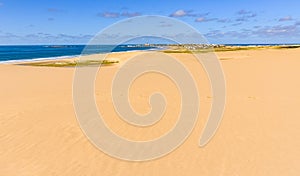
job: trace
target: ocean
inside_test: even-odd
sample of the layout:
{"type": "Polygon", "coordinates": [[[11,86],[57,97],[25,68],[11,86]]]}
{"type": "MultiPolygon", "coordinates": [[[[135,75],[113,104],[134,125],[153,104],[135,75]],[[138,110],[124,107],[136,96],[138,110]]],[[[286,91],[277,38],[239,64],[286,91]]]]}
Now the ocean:
{"type": "Polygon", "coordinates": [[[27,61],[37,60],[54,59],[68,58],[84,54],[108,53],[109,52],[122,52],[140,50],[148,50],[155,49],[155,47],[140,45],[120,45],[116,46],[108,45],[91,45],[87,47],[88,49],[83,50],[87,45],[24,45],[14,46],[10,45],[8,46],[0,46],[0,63],[10,62],[27,61]]]}

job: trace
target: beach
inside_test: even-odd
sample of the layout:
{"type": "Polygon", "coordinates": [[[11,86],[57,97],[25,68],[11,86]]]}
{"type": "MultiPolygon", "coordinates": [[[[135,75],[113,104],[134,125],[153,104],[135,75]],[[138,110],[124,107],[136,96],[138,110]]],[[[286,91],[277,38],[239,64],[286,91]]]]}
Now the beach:
{"type": "MultiPolygon", "coordinates": [[[[208,118],[213,99],[208,78],[203,67],[188,53],[166,53],[172,56],[178,58],[189,70],[196,79],[200,98],[200,110],[197,123],[188,139],[178,148],[166,156],[153,160],[142,162],[133,162],[116,159],[97,149],[87,138],[82,131],[77,121],[73,105],[72,86],[75,67],[57,67],[21,65],[10,63],[0,65],[0,175],[19,176],[46,175],[101,175],[105,176],[114,175],[142,175],[146,176],[155,175],[167,176],[198,175],[216,176],[251,175],[261,176],[298,175],[300,171],[299,165],[300,161],[300,113],[299,109],[300,101],[300,84],[298,76],[300,75],[300,48],[294,49],[264,49],[218,52],[216,53],[222,65],[226,82],[226,105],[223,118],[215,135],[209,143],[203,147],[198,146],[200,136],[208,118]]],[[[95,82],[95,99],[100,112],[103,116],[105,121],[112,131],[131,140],[147,140],[159,137],[172,128],[176,122],[180,109],[180,97],[175,85],[167,78],[153,73],[137,79],[130,90],[130,101],[137,112],[146,113],[151,110],[148,103],[148,96],[154,91],[159,91],[164,94],[168,102],[166,111],[162,119],[156,124],[147,128],[132,126],[121,120],[115,112],[110,94],[111,83],[116,72],[127,59],[149,51],[110,53],[109,58],[117,58],[119,62],[101,68],[95,82]]]]}

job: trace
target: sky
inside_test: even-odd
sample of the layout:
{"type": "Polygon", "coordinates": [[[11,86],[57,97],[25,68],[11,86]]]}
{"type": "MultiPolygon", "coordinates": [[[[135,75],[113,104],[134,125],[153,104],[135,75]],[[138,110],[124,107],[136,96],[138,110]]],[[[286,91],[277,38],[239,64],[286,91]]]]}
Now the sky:
{"type": "MultiPolygon", "coordinates": [[[[63,0],[0,0],[0,45],[37,44],[85,44],[98,33],[109,26],[123,20],[134,17],[145,15],[158,15],[173,18],[181,21],[193,27],[211,43],[224,44],[272,43],[300,43],[300,0],[282,0],[278,1],[264,0],[242,0],[238,1],[228,0],[216,0],[212,1],[192,0],[151,0],[147,1],[127,0],[63,0]]],[[[168,26],[167,30],[171,31],[173,26],[168,26]]]]}

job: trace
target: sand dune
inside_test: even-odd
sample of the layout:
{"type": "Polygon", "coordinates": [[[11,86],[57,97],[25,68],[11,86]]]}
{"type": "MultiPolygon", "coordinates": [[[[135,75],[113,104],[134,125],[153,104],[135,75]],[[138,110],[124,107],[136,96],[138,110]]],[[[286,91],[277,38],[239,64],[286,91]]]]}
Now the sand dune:
{"type": "MultiPolygon", "coordinates": [[[[210,89],[208,79],[201,65],[191,58],[191,54],[169,54],[180,59],[196,78],[201,102],[199,119],[192,133],[185,143],[173,152],[161,158],[145,162],[131,162],[115,159],[98,150],[83,134],[76,119],[72,99],[72,84],[74,73],[74,68],[68,67],[41,67],[0,64],[0,175],[18,176],[23,175],[110,175],[160,175],[164,176],[201,175],[258,175],[298,175],[300,171],[300,127],[300,82],[298,77],[300,73],[300,49],[289,49],[269,50],[252,50],[225,52],[217,53],[223,67],[226,79],[227,89],[227,100],[225,112],[222,122],[214,138],[203,148],[198,147],[199,138],[208,116],[213,98],[210,89]]],[[[157,74],[149,74],[136,80],[130,91],[130,100],[135,110],[140,113],[145,113],[149,112],[148,96],[154,91],[160,91],[164,93],[169,103],[165,114],[160,122],[148,128],[142,128],[131,126],[119,119],[113,108],[112,100],[110,98],[110,85],[113,75],[127,58],[139,54],[138,52],[112,54],[110,57],[120,59],[120,64],[101,68],[96,81],[95,92],[97,105],[104,117],[105,122],[115,132],[124,137],[134,140],[149,140],[160,136],[170,129],[176,122],[179,111],[180,99],[175,85],[165,77],[157,74]]]]}

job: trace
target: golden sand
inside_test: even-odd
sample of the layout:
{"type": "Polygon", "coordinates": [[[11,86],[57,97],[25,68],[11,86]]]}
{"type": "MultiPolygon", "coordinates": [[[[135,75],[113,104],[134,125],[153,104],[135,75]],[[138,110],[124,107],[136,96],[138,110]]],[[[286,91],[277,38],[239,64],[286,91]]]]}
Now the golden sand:
{"type": "MultiPolygon", "coordinates": [[[[273,175],[298,175],[300,171],[299,165],[300,161],[300,83],[299,79],[300,71],[300,49],[285,49],[277,50],[268,49],[264,50],[253,50],[222,52],[217,53],[223,67],[227,86],[227,101],[224,116],[220,126],[214,138],[203,148],[198,147],[199,138],[206,122],[213,98],[211,93],[208,79],[202,67],[186,53],[169,54],[178,57],[191,72],[197,81],[201,104],[198,122],[187,141],[173,152],[161,158],[145,162],[131,162],[119,160],[106,155],[91,144],[82,132],[76,119],[72,101],[72,83],[75,69],[71,67],[42,67],[7,64],[0,64],[0,175],[15,176],[26,175],[30,176],[37,175],[68,175],[73,176],[80,175],[123,176],[138,175],[149,176],[158,175],[165,176],[200,175],[215,176],[254,175],[258,176],[273,175]]],[[[131,126],[119,119],[113,108],[112,101],[110,97],[110,83],[114,74],[126,59],[140,53],[134,52],[128,53],[114,53],[110,57],[120,59],[120,64],[107,67],[102,67],[97,78],[95,92],[97,105],[104,117],[105,122],[114,132],[124,137],[134,140],[147,140],[159,137],[174,126],[179,112],[180,100],[176,86],[167,78],[154,73],[139,78],[135,81],[130,90],[130,100],[135,110],[140,113],[146,113],[150,111],[148,96],[154,91],[160,91],[165,94],[168,104],[165,115],[159,123],[148,128],[142,128],[131,126]]]]}

